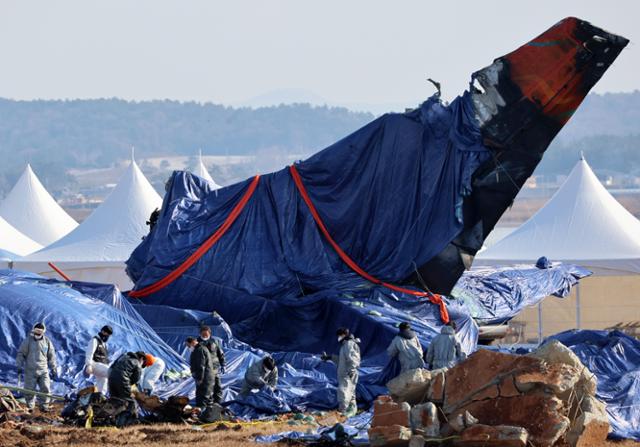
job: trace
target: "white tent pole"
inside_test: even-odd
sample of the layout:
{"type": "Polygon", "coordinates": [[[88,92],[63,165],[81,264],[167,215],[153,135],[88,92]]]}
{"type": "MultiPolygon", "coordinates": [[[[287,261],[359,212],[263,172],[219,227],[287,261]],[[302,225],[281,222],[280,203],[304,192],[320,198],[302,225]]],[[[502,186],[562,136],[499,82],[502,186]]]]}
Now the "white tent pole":
{"type": "Polygon", "coordinates": [[[542,301],[540,301],[538,305],[538,344],[542,343],[543,337],[543,327],[542,306],[542,301]]]}
{"type": "Polygon", "coordinates": [[[576,327],[577,329],[581,329],[581,312],[580,291],[580,284],[578,281],[576,288],[576,327]]]}

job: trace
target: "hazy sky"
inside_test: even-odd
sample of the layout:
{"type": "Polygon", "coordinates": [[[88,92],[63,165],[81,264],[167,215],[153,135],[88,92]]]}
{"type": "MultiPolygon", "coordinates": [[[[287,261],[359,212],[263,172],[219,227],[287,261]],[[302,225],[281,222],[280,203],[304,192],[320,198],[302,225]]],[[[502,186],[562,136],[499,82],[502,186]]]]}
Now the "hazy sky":
{"type": "Polygon", "coordinates": [[[565,16],[576,15],[633,41],[594,90],[599,92],[640,90],[640,53],[634,42],[640,40],[640,1],[551,0],[529,1],[466,1],[278,0],[176,1],[154,0],[57,1],[0,0],[0,96],[21,99],[118,97],[128,99],[169,99],[240,103],[276,90],[289,89],[311,92],[333,103],[375,104],[417,102],[433,92],[425,80],[429,76],[442,82],[445,98],[452,98],[467,86],[470,73],[489,64],[495,58],[514,49],[565,16]]]}

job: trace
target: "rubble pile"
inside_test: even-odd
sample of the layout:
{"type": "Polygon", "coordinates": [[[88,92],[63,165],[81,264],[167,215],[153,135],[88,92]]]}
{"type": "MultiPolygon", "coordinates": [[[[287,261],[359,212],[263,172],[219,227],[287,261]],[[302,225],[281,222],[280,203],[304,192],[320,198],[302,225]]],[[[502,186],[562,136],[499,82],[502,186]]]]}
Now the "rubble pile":
{"type": "Polygon", "coordinates": [[[595,397],[597,381],[595,377],[568,348],[556,341],[550,341],[528,356],[522,356],[479,350],[454,368],[431,371],[420,369],[405,372],[387,384],[391,396],[379,396],[374,405],[374,415],[369,433],[371,446],[387,445],[420,447],[429,441],[449,439],[457,446],[483,445],[488,446],[526,447],[528,443],[539,447],[550,446],[578,446],[597,445],[605,441],[609,430],[609,424],[604,404],[595,397]]]}

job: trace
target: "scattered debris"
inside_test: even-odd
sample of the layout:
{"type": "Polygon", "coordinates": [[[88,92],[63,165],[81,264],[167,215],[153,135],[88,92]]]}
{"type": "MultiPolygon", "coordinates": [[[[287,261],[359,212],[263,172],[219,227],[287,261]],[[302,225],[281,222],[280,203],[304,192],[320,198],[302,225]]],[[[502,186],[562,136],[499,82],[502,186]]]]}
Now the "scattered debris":
{"type": "Polygon", "coordinates": [[[463,362],[447,370],[432,371],[420,370],[407,371],[387,384],[392,396],[381,396],[375,401],[373,421],[369,434],[373,445],[411,445],[416,447],[447,437],[455,438],[452,444],[462,446],[478,445],[493,446],[524,446],[528,443],[539,447],[600,445],[605,442],[609,429],[609,424],[604,404],[595,397],[597,383],[593,375],[568,348],[555,340],[544,345],[528,356],[519,356],[480,349],[463,362]],[[408,431],[413,433],[413,438],[407,435],[408,431]]]}

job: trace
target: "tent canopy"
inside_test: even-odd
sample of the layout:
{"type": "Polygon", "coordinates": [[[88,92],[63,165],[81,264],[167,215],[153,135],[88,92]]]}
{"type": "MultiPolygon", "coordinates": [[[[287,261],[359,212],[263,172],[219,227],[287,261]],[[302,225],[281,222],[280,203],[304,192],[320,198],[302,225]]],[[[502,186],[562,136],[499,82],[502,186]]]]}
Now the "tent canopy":
{"type": "Polygon", "coordinates": [[[211,176],[203,163],[201,151],[199,153],[198,161],[193,171],[194,174],[202,178],[211,184],[212,188],[210,189],[215,190],[222,187],[216,183],[211,176]]]}
{"type": "Polygon", "coordinates": [[[552,260],[581,265],[593,271],[597,275],[619,275],[640,273],[640,222],[612,197],[599,181],[585,160],[580,159],[565,182],[548,203],[521,226],[491,247],[479,253],[475,261],[474,265],[491,265],[535,262],[541,256],[545,256],[552,260]]]}
{"type": "Polygon", "coordinates": [[[29,254],[42,248],[42,246],[25,235],[16,229],[4,219],[0,216],[0,258],[14,260],[18,257],[29,254]]]}
{"type": "Polygon", "coordinates": [[[47,191],[33,171],[29,164],[11,191],[0,205],[0,216],[25,235],[42,246],[47,246],[64,236],[74,229],[78,224],[64,211],[47,191]]]}
{"type": "Polygon", "coordinates": [[[80,225],[65,237],[45,248],[24,258],[16,267],[42,274],[51,274],[52,270],[46,263],[51,261],[66,272],[72,279],[88,281],[107,282],[127,288],[130,284],[124,272],[124,262],[148,232],[146,222],[154,209],[161,206],[161,199],[133,160],[115,188],[103,203],[80,225]]]}

